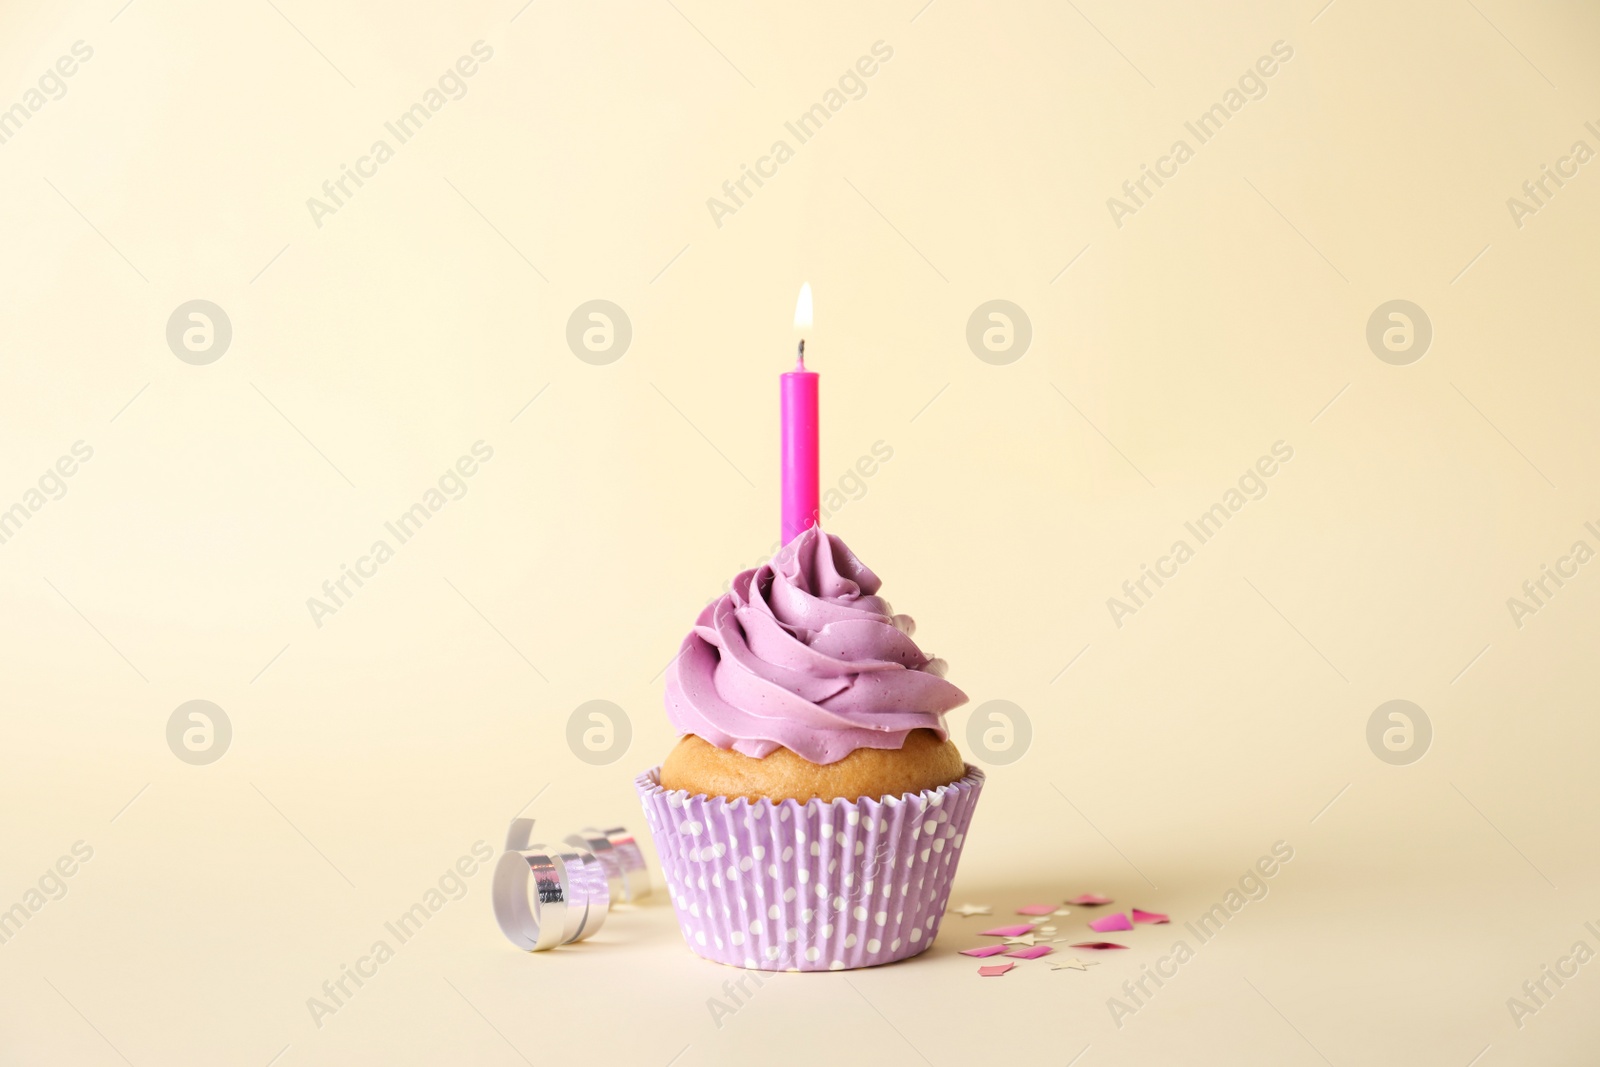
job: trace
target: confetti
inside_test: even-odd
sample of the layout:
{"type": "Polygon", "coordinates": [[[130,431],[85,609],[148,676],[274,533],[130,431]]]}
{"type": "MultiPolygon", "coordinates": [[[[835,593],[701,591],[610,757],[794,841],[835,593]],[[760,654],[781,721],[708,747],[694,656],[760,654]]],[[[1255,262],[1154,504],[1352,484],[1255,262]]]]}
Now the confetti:
{"type": "Polygon", "coordinates": [[[1127,949],[1128,946],[1116,943],[1104,941],[1095,941],[1093,942],[1087,942],[1073,943],[1072,947],[1100,950],[1127,949]]]}
{"type": "Polygon", "coordinates": [[[1018,924],[1009,926],[999,927],[981,932],[980,936],[992,936],[1009,937],[1020,936],[1032,932],[1033,928],[1031,924],[1018,924]]]}
{"type": "Polygon", "coordinates": [[[1137,923],[1165,924],[1170,922],[1169,915],[1162,913],[1150,912],[1137,908],[1131,910],[1132,922],[1137,923]]]}
{"type": "Polygon", "coordinates": [[[1029,933],[1018,936],[1009,936],[1003,939],[1006,945],[1015,945],[1032,946],[1039,943],[1040,939],[1035,933],[1029,933]]]}
{"type": "Polygon", "coordinates": [[[1113,903],[1112,898],[1107,897],[1097,894],[1083,894],[1075,898],[1070,899],[1065,903],[1086,906],[1098,906],[1113,903]]]}
{"type": "Polygon", "coordinates": [[[1016,914],[1027,916],[1049,916],[1055,913],[1056,906],[1051,904],[1034,904],[1022,906],[1016,909],[1016,914]]]}
{"type": "Polygon", "coordinates": [[[990,915],[992,910],[990,905],[977,905],[965,903],[948,911],[966,918],[980,915],[990,915]]]}
{"type": "Polygon", "coordinates": [[[1098,963],[1080,960],[1075,957],[1069,960],[1053,961],[1051,965],[1051,969],[1057,971],[1070,969],[1082,971],[1086,971],[1088,967],[1100,965],[1098,963]]]}
{"type": "Polygon", "coordinates": [[[1014,968],[1015,964],[1007,962],[1001,964],[981,966],[978,970],[979,975],[987,977],[1004,975],[1010,970],[1014,968]]]}
{"type": "Polygon", "coordinates": [[[1057,932],[1057,927],[1053,925],[1040,925],[1035,928],[1035,933],[1043,935],[1053,934],[1057,932]]]}
{"type": "Polygon", "coordinates": [[[1030,960],[1039,958],[1054,952],[1049,945],[1039,945],[1034,947],[1017,948],[1005,953],[1006,956],[1030,960]]]}
{"type": "Polygon", "coordinates": [[[1006,951],[1006,945],[991,945],[962,950],[960,954],[968,956],[981,958],[996,955],[1006,951]]]}
{"type": "Polygon", "coordinates": [[[1103,933],[1107,932],[1133,930],[1132,925],[1125,914],[1120,912],[1088,922],[1089,929],[1103,933]]]}

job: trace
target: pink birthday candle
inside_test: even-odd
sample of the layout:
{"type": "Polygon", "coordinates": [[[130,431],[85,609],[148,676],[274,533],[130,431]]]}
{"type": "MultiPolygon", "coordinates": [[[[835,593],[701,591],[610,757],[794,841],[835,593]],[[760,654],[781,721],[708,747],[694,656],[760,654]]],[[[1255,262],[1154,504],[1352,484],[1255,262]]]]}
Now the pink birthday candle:
{"type": "MultiPolygon", "coordinates": [[[[805,530],[818,523],[820,508],[819,475],[819,446],[818,375],[805,369],[804,356],[805,341],[801,338],[795,369],[780,376],[781,454],[781,535],[783,544],[787,544],[805,530]]],[[[807,282],[800,292],[795,313],[795,329],[810,327],[812,319],[812,300],[810,286],[807,282]]]]}

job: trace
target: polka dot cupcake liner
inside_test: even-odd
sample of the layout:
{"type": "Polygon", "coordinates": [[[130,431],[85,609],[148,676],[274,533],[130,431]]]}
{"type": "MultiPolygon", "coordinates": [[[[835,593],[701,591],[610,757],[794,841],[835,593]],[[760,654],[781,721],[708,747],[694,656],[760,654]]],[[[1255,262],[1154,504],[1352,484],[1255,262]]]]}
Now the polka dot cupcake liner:
{"type": "Polygon", "coordinates": [[[937,935],[971,817],[984,780],[983,772],[969,764],[964,777],[939,789],[874,799],[797,802],[719,798],[662,789],[657,767],[635,780],[682,931],[690,950],[715,962],[759,970],[844,970],[895,962],[926,950],[937,935]]]}

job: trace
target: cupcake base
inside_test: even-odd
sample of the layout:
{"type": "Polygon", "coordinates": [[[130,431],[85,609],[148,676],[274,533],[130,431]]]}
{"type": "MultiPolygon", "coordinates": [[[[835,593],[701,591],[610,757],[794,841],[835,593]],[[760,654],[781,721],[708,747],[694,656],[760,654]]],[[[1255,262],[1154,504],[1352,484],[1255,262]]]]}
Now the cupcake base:
{"type": "Polygon", "coordinates": [[[694,953],[719,963],[760,970],[844,970],[895,962],[925,951],[938,933],[965,836],[985,775],[969,763],[962,778],[933,790],[874,798],[799,801],[712,797],[661,788],[658,767],[638,777],[636,783],[685,940],[694,953]]]}
{"type": "Polygon", "coordinates": [[[808,800],[815,797],[826,801],[922,792],[957,780],[965,774],[965,764],[956,746],[931,729],[912,729],[898,748],[859,748],[832,764],[819,765],[782,746],[760,759],[715,746],[693,734],[685,734],[663,762],[658,779],[663,788],[710,796],[808,800]]]}

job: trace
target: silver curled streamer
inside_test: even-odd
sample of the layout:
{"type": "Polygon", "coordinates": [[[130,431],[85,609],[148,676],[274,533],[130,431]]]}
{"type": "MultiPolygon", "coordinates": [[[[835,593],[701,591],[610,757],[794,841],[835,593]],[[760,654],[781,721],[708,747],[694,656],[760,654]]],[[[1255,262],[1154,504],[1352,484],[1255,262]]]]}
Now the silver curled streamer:
{"type": "Polygon", "coordinates": [[[507,834],[506,849],[495,868],[492,891],[494,912],[501,930],[514,945],[529,951],[543,951],[590,937],[603,926],[612,899],[610,870],[594,852],[585,847],[568,843],[556,847],[530,843],[533,819],[513,819],[507,834]]]}
{"type": "Polygon", "coordinates": [[[644,855],[634,836],[622,827],[599,829],[587,827],[563,839],[566,844],[582,848],[594,853],[605,868],[610,885],[610,893],[612,901],[632,903],[649,896],[652,890],[644,855]]]}

